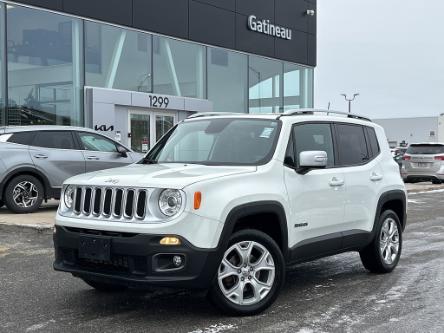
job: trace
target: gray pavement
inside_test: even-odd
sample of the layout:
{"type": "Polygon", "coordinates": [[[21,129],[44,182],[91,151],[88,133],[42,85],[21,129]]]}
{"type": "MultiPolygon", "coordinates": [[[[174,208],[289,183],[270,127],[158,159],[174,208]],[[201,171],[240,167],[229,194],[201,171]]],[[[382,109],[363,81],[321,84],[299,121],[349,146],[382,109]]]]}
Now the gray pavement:
{"type": "Polygon", "coordinates": [[[180,290],[131,291],[114,294],[98,293],[70,275],[52,271],[53,252],[50,232],[0,225],[0,332],[212,332],[297,332],[301,333],[320,332],[444,332],[444,191],[438,191],[410,195],[408,226],[404,235],[404,247],[400,264],[393,273],[384,275],[369,274],[362,266],[357,253],[344,254],[296,266],[288,275],[286,285],[276,303],[265,313],[256,317],[236,318],[223,316],[207,302],[203,293],[180,290]]]}

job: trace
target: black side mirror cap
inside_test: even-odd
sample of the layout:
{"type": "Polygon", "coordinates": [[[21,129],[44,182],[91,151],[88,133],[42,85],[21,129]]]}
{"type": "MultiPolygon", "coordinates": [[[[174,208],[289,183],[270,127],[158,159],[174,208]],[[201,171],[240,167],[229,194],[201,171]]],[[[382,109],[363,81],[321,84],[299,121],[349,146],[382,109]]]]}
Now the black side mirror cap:
{"type": "Polygon", "coordinates": [[[127,151],[124,147],[120,146],[117,146],[117,150],[118,152],[121,156],[126,158],[128,156],[127,151]]]}

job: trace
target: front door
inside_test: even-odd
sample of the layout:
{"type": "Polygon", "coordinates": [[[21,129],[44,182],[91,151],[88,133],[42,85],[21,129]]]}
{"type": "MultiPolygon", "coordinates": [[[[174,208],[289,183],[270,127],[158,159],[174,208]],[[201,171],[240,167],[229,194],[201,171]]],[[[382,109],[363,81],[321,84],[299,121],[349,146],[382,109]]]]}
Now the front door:
{"type": "Polygon", "coordinates": [[[139,111],[130,111],[129,113],[128,144],[135,152],[146,153],[167,131],[173,127],[176,122],[176,113],[174,112],[139,111]]]}
{"type": "Polygon", "coordinates": [[[326,151],[328,158],[328,163],[326,169],[312,170],[304,174],[297,173],[293,168],[285,167],[284,178],[292,210],[290,220],[290,246],[301,247],[302,252],[296,256],[309,257],[315,252],[319,250],[327,252],[337,250],[340,246],[340,233],[344,215],[345,188],[344,175],[341,170],[334,167],[335,162],[331,124],[325,123],[302,123],[294,126],[291,140],[286,155],[293,155],[292,159],[298,164],[298,156],[303,151],[326,151]],[[322,249],[317,249],[322,241],[322,249]]]}

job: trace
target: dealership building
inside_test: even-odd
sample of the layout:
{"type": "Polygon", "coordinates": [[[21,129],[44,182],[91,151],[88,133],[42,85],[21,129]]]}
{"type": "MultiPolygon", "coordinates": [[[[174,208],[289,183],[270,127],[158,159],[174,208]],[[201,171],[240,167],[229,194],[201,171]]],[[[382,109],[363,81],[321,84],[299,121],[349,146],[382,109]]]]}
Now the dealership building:
{"type": "Polygon", "coordinates": [[[48,124],[86,126],[102,131],[139,151],[147,149],[175,123],[195,112],[279,113],[289,109],[313,106],[313,69],[316,64],[316,0],[28,0],[0,1],[0,125],[37,125],[48,124]]]}

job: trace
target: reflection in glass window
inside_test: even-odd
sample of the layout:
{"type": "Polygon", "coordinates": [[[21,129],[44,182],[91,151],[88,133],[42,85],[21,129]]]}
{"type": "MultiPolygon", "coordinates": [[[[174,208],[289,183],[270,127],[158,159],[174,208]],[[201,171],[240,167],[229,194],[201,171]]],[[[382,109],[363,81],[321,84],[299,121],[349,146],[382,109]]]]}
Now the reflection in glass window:
{"type": "Polygon", "coordinates": [[[330,124],[314,123],[312,124],[305,124],[294,126],[293,131],[294,140],[295,144],[296,159],[299,159],[300,152],[307,151],[325,151],[327,154],[327,166],[332,167],[334,164],[334,156],[333,143],[331,129],[330,124]]]}
{"type": "Polygon", "coordinates": [[[79,43],[83,34],[81,20],[52,13],[16,6],[7,6],[7,44],[8,66],[8,125],[52,124],[77,125],[82,123],[82,112],[81,93],[83,85],[81,81],[82,73],[80,66],[81,47],[79,43]]]}
{"type": "Polygon", "coordinates": [[[281,90],[282,84],[282,62],[255,56],[250,56],[249,61],[249,107],[250,113],[279,113],[282,106],[281,90]]]}
{"type": "Polygon", "coordinates": [[[313,69],[304,67],[297,65],[288,63],[284,63],[284,111],[292,109],[312,107],[313,105],[313,69]]]}
{"type": "Polygon", "coordinates": [[[154,83],[154,92],[164,94],[188,97],[205,98],[205,47],[194,44],[183,42],[168,38],[153,36],[153,65],[154,71],[153,75],[154,83]]]}
{"type": "Polygon", "coordinates": [[[117,150],[115,143],[104,137],[99,135],[97,135],[90,133],[79,133],[80,138],[84,149],[87,150],[91,151],[110,152],[116,152],[117,150]]]}
{"type": "Polygon", "coordinates": [[[208,99],[213,102],[213,111],[218,112],[236,112],[245,113],[247,109],[247,56],[239,53],[227,51],[222,49],[209,47],[207,55],[208,85],[208,99]]]}
{"type": "Polygon", "coordinates": [[[4,24],[5,20],[4,19],[4,4],[0,2],[0,126],[6,125],[5,124],[5,113],[4,109],[5,105],[4,86],[5,81],[4,64],[3,56],[4,52],[4,28],[5,30],[4,24]]]}
{"type": "Polygon", "coordinates": [[[93,86],[147,92],[151,92],[151,35],[119,28],[108,25],[91,22],[85,22],[85,61],[86,85],[93,86]]]}

